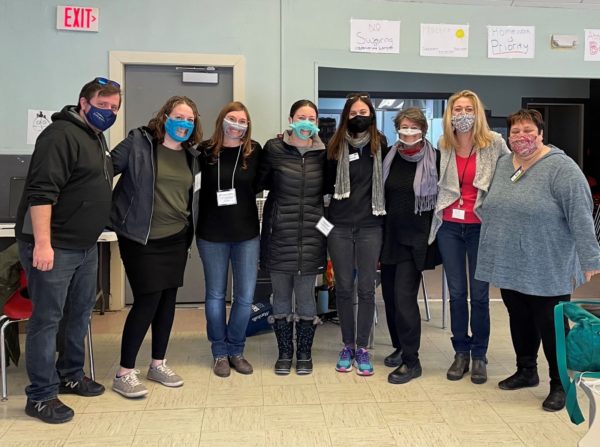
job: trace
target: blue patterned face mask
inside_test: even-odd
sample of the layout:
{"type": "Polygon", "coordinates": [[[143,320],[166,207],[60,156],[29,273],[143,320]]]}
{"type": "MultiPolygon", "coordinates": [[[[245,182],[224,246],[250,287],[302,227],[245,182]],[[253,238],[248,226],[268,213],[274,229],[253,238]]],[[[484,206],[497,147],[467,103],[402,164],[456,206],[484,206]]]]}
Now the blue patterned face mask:
{"type": "Polygon", "coordinates": [[[301,120],[290,124],[290,127],[296,136],[297,137],[302,140],[307,140],[314,136],[320,129],[312,122],[308,120],[301,120]],[[308,134],[303,134],[302,131],[308,131],[308,134]]]}
{"type": "Polygon", "coordinates": [[[103,132],[113,125],[116,119],[116,114],[110,109],[101,109],[96,107],[90,103],[90,108],[85,114],[88,121],[91,125],[102,132],[103,132]]]}
{"type": "Polygon", "coordinates": [[[186,120],[176,120],[170,117],[168,117],[165,123],[165,130],[172,139],[177,142],[184,142],[188,140],[194,128],[194,123],[186,120]],[[180,134],[181,130],[185,133],[180,134]]]}

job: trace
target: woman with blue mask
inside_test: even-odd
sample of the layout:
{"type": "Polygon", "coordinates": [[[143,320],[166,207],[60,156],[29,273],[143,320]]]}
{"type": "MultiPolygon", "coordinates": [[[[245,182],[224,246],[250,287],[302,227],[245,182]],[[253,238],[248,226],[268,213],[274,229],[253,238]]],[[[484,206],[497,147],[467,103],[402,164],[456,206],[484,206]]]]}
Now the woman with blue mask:
{"type": "Polygon", "coordinates": [[[438,144],[440,151],[440,168],[439,193],[431,228],[429,242],[437,241],[445,271],[450,294],[451,339],[455,354],[454,360],[447,372],[447,379],[453,381],[460,380],[471,368],[471,381],[476,384],[484,384],[487,380],[486,356],[490,332],[489,299],[489,283],[475,279],[481,224],[479,211],[491,183],[499,156],[509,152],[505,142],[499,134],[490,130],[487,123],[483,104],[474,92],[463,89],[450,97],[443,118],[444,132],[438,144]]]}
{"type": "Polygon", "coordinates": [[[138,377],[139,371],[135,369],[136,358],[148,328],[152,327],[152,358],[146,377],[168,387],[183,386],[183,380],[167,365],[165,357],[174,317],[177,291],[183,282],[188,250],[193,237],[193,228],[198,212],[198,195],[194,183],[195,176],[199,175],[200,166],[196,149],[202,137],[198,111],[194,102],[185,96],[174,96],[167,101],[147,125],[133,130],[111,153],[115,173],[121,175],[113,194],[113,206],[111,214],[111,226],[118,235],[120,252],[133,294],[133,303],[126,320],[122,337],[120,366],[113,381],[113,390],[128,398],[144,396],[149,392],[138,377]]]}
{"type": "Polygon", "coordinates": [[[325,160],[325,147],[319,138],[317,125],[318,111],[314,103],[308,100],[299,100],[292,105],[289,116],[290,130],[284,132],[281,138],[270,139],[265,145],[258,178],[259,189],[269,190],[263,213],[263,223],[261,237],[261,267],[270,273],[273,289],[273,314],[271,319],[278,344],[279,354],[274,369],[276,374],[285,375],[290,373],[294,354],[293,335],[295,321],[296,339],[296,371],[298,375],[310,374],[313,368],[311,350],[316,326],[320,321],[317,315],[314,291],[316,276],[325,272],[326,247],[323,224],[323,183],[325,160]],[[291,299],[295,296],[295,309],[291,299]]]}
{"type": "Polygon", "coordinates": [[[348,96],[341,115],[339,126],[328,147],[328,160],[326,192],[333,195],[329,207],[329,219],[334,226],[328,237],[328,247],[336,280],[336,302],[344,346],[340,353],[336,368],[337,372],[350,372],[355,365],[357,375],[368,376],[374,374],[371,358],[367,349],[374,319],[375,301],[375,285],[377,277],[377,269],[382,243],[382,228],[385,211],[382,169],[382,152],[387,146],[386,138],[377,130],[375,110],[368,94],[364,93],[355,93],[348,96]],[[354,314],[354,285],[357,281],[358,309],[356,321],[354,314]]]}
{"type": "Polygon", "coordinates": [[[251,139],[252,122],[247,108],[241,102],[231,102],[221,110],[216,120],[214,132],[210,140],[203,142],[200,149],[202,153],[202,174],[200,196],[200,207],[203,211],[198,217],[196,240],[204,271],[206,296],[205,309],[208,336],[214,361],[213,372],[220,377],[229,377],[232,368],[240,374],[252,374],[253,367],[244,356],[246,332],[251,313],[258,268],[259,244],[259,224],[256,200],[255,180],[261,146],[251,139]],[[226,296],[229,267],[230,263],[232,267],[233,295],[229,320],[226,315],[226,296]]]}

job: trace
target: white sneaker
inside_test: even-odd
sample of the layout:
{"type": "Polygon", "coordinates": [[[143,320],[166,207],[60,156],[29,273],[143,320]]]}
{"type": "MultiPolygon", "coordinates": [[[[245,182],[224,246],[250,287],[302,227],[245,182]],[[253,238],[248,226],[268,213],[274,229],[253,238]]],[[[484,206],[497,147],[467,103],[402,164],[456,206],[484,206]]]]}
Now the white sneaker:
{"type": "Polygon", "coordinates": [[[165,358],[161,364],[155,367],[150,366],[147,375],[147,379],[155,381],[160,383],[165,386],[170,387],[178,387],[182,386],[184,382],[182,378],[174,372],[171,368],[167,366],[165,358]]]}
{"type": "Polygon", "coordinates": [[[145,396],[148,392],[148,390],[140,381],[138,377],[139,371],[136,369],[120,377],[115,377],[113,380],[113,384],[112,389],[116,392],[128,398],[133,398],[145,396]]]}

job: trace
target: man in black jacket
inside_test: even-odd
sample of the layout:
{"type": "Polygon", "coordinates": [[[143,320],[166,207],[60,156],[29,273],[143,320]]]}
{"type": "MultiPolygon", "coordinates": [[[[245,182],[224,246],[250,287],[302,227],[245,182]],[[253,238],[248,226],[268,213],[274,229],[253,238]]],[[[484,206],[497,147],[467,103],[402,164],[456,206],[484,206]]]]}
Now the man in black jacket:
{"type": "Polygon", "coordinates": [[[37,139],[19,208],[15,230],[18,242],[20,259],[27,276],[29,294],[33,303],[33,313],[28,323],[26,346],[26,366],[31,384],[26,388],[27,400],[25,413],[48,423],[62,423],[73,419],[74,412],[57,398],[58,393],[67,393],[85,396],[97,396],[104,392],[104,386],[84,376],[83,368],[85,358],[84,341],[91,312],[96,299],[97,255],[97,238],[109,221],[113,174],[109,151],[103,132],[114,123],[121,101],[121,92],[119,84],[104,78],[97,78],[82,87],[77,106],[66,106],[52,117],[53,123],[44,130],[37,139]],[[55,353],[58,349],[59,355],[55,363],[55,353]]]}

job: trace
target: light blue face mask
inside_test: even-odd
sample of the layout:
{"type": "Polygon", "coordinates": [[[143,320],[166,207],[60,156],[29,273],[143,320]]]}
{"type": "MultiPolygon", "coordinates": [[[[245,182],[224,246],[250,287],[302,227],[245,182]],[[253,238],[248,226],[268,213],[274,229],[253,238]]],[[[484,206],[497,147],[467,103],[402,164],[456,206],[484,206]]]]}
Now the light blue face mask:
{"type": "Polygon", "coordinates": [[[302,140],[307,140],[314,136],[320,129],[312,122],[308,120],[300,120],[290,124],[290,127],[296,136],[297,137],[302,140]],[[307,131],[310,133],[307,135],[303,134],[302,131],[307,131]]]}
{"type": "Polygon", "coordinates": [[[177,142],[184,142],[189,139],[194,128],[194,123],[186,120],[176,120],[170,117],[168,117],[165,123],[165,130],[172,139],[177,142]],[[178,132],[182,130],[185,131],[184,135],[180,135],[178,132]]]}

